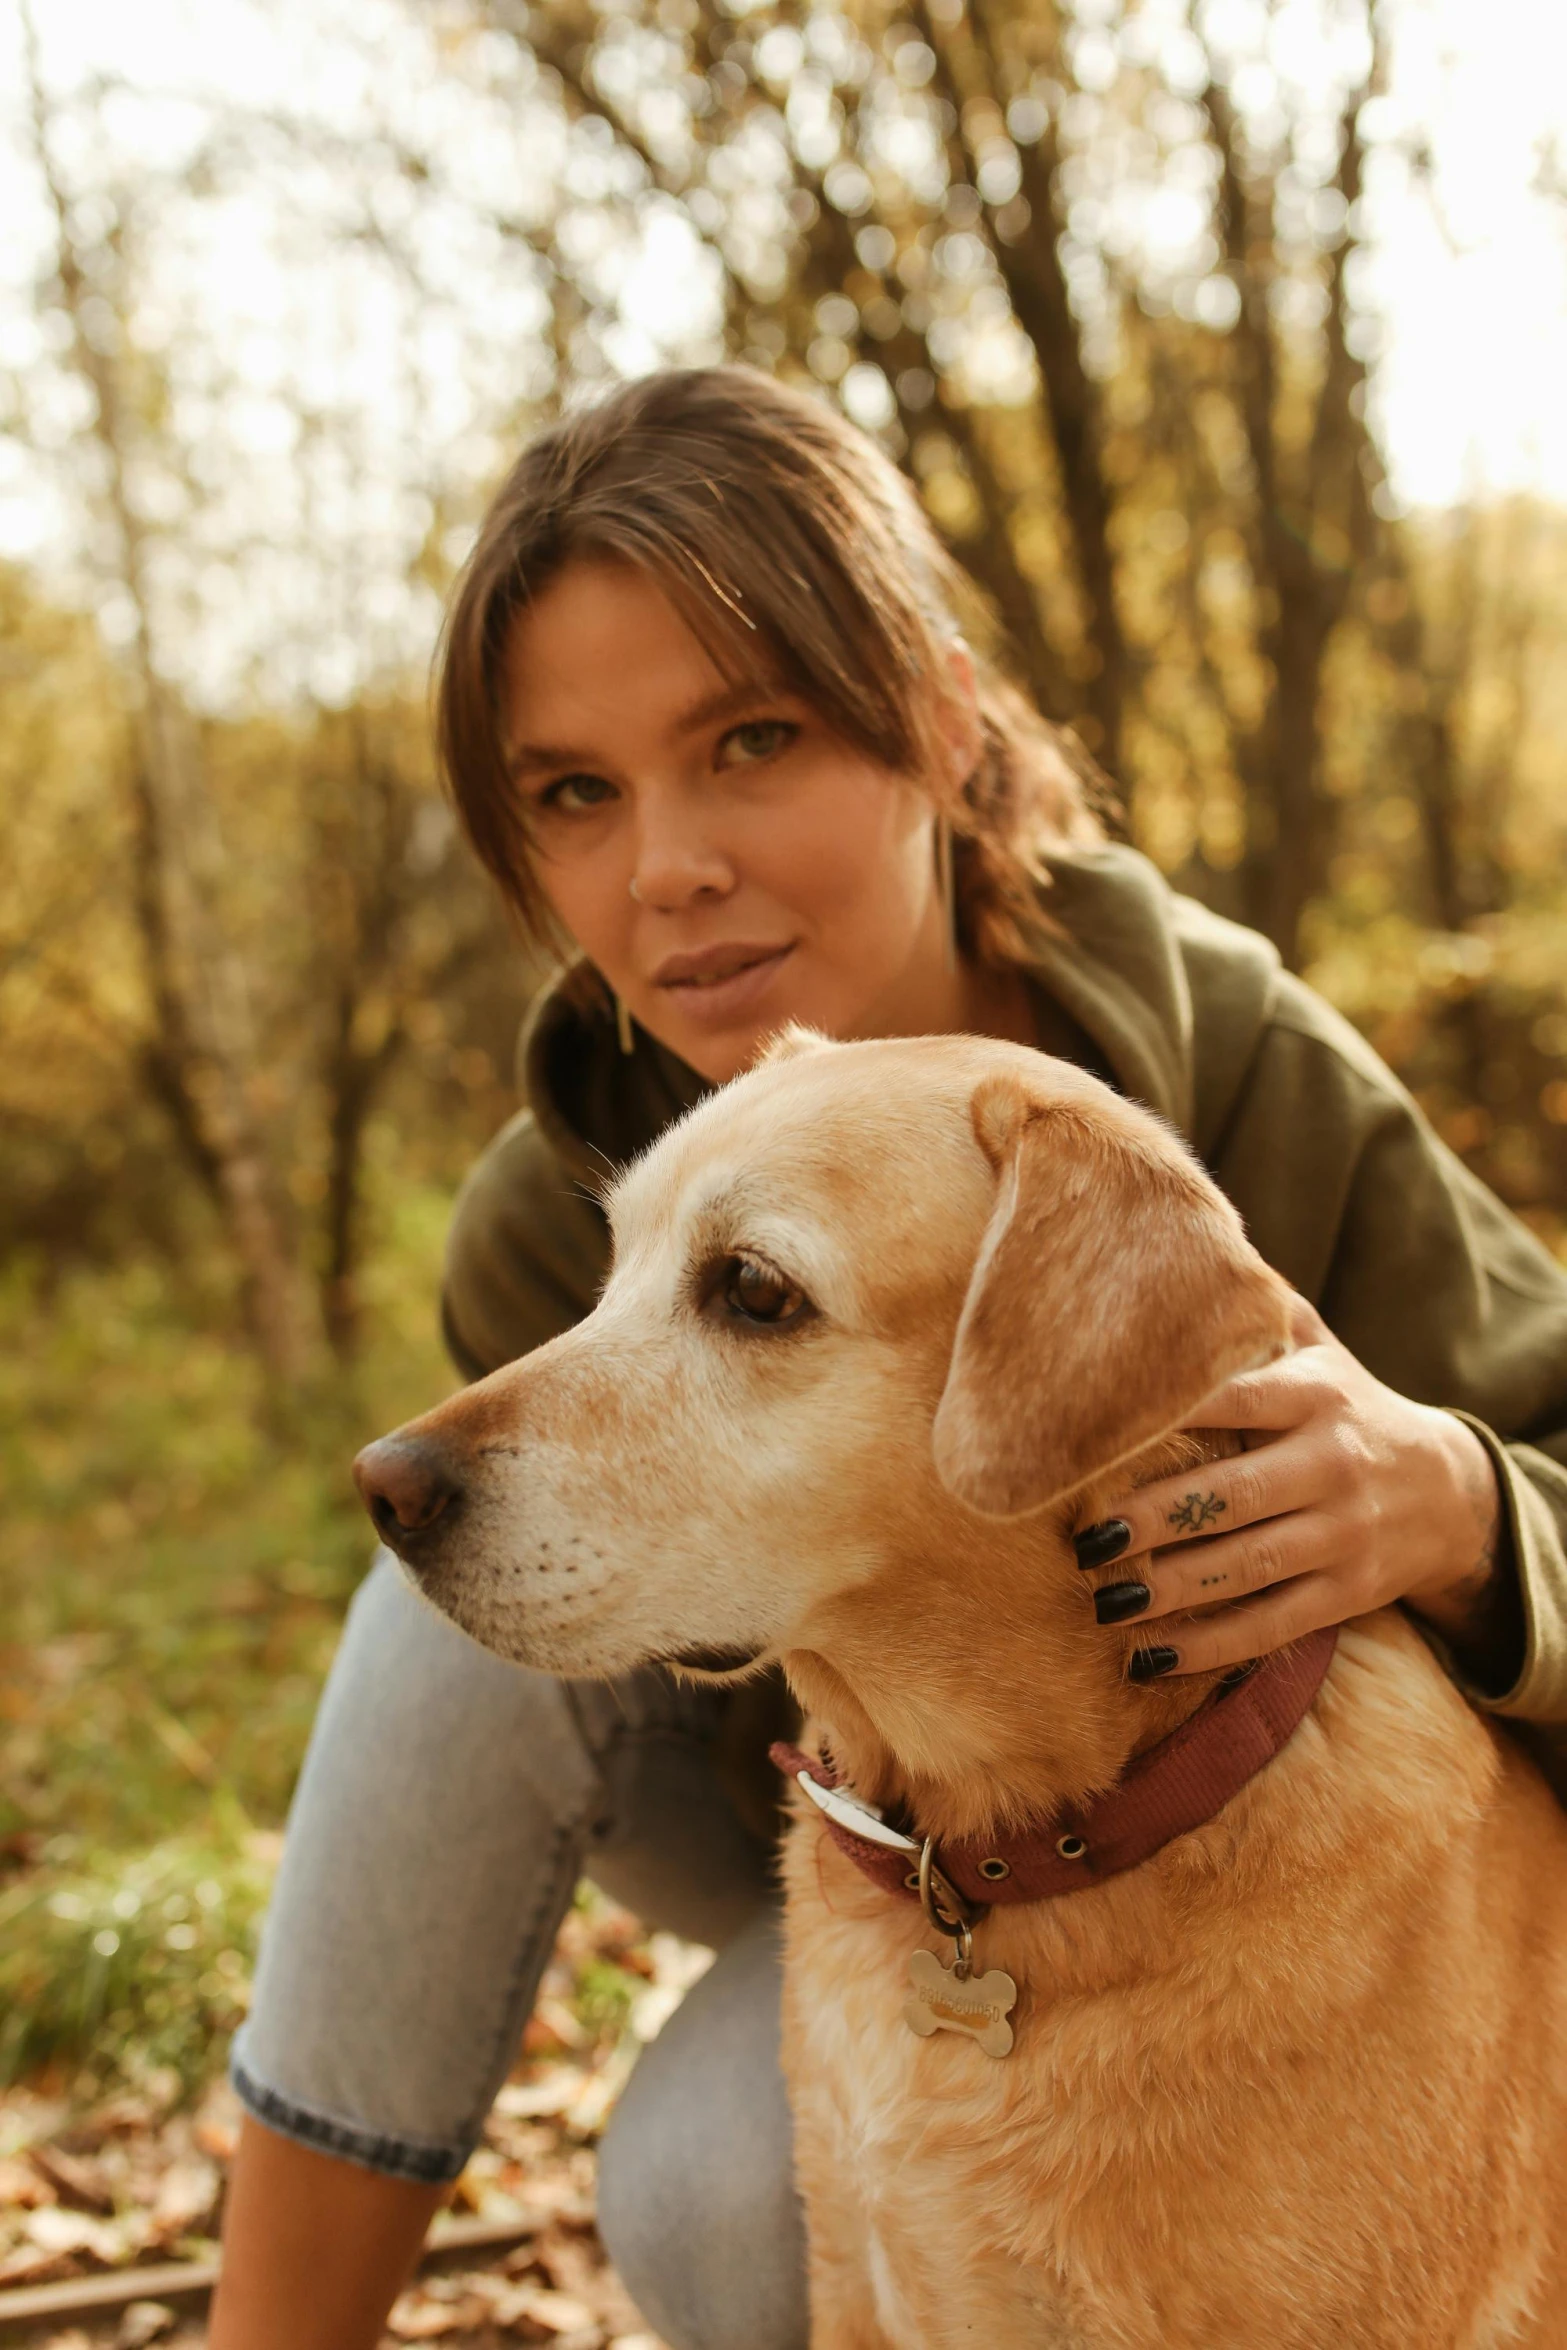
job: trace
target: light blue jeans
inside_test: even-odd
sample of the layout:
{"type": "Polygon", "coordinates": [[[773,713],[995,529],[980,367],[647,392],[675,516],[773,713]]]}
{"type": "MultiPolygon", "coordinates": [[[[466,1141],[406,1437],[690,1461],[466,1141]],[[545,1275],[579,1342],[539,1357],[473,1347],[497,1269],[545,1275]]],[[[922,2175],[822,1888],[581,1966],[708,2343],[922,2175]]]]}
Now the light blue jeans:
{"type": "Polygon", "coordinates": [[[777,1913],[766,1847],[743,1826],[714,1765],[721,1700],[650,1669],[613,1684],[562,1683],[488,1654],[419,1599],[384,1552],[355,1598],[312,1735],[262,1943],[251,2013],[236,2043],[232,2072],[238,2095],[263,2124],[314,2147],[399,2177],[438,2182],[458,2175],[511,2065],[560,1921],[584,1872],[648,1922],[717,1948],[721,1956],[639,2061],[600,2152],[600,2222],[607,2246],[643,2315],[676,2350],[804,2350],[807,2334],[802,2222],[791,2176],[791,2130],[779,2064],[777,1913]]]}

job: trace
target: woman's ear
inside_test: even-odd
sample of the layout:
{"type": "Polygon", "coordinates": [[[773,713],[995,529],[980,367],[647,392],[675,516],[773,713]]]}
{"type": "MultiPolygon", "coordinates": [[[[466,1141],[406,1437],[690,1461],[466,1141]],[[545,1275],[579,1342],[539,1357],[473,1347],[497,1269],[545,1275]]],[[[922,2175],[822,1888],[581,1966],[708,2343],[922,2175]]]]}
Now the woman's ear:
{"type": "Polygon", "coordinates": [[[979,763],[982,747],[982,728],[979,711],[976,676],[972,652],[962,636],[954,636],[946,645],[946,683],[938,704],[937,725],[948,763],[947,782],[956,791],[961,790],[979,763]]]}
{"type": "Polygon", "coordinates": [[[999,1195],[970,1282],[934,1427],[935,1463],[942,1482],[956,1497],[987,1515],[1012,1516],[1041,1507],[1124,1460],[1170,1429],[1228,1377],[1287,1350],[1292,1292],[1252,1249],[1233,1208],[1172,1133],[1092,1079],[1057,1066],[1038,1087],[1011,1075],[986,1081],[972,1099],[975,1134],[1000,1175],[999,1195]]]}

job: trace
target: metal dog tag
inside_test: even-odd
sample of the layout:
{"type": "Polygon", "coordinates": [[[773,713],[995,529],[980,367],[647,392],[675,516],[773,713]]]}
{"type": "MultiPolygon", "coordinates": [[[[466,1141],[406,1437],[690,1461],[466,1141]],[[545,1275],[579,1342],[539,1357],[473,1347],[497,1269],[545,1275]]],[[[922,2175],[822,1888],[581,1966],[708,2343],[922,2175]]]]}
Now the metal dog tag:
{"type": "Polygon", "coordinates": [[[903,2009],[904,2020],[916,2035],[927,2038],[941,2028],[967,2035],[987,2055],[1000,2059],[1011,2052],[1014,2042],[1013,2026],[1007,2018],[1018,1996],[1014,1980],[1001,1969],[966,1978],[944,1967],[935,1953],[919,1948],[909,1959],[911,1994],[903,2009]]]}

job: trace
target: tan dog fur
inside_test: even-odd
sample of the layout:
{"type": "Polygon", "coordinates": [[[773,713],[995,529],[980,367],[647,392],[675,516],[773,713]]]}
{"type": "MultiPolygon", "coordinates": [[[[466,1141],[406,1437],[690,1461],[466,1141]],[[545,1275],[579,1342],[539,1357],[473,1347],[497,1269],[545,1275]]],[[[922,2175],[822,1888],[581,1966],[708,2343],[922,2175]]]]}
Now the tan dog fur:
{"type": "MultiPolygon", "coordinates": [[[[1202,1456],[1200,1441],[1168,1434],[1226,1375],[1282,1351],[1288,1293],[1247,1246],[1232,1210],[1164,1128],[1079,1072],[1017,1048],[959,1039],[830,1047],[800,1036],[678,1125],[616,1188],[614,1271],[589,1320],[400,1433],[439,1450],[462,1481],[461,1507],[418,1542],[415,1571],[437,1604],[500,1652],[554,1672],[600,1675],[721,1643],[779,1662],[855,1788],[940,1837],[980,1834],[1098,1790],[1203,1699],[1204,1683],[1126,1684],[1134,1631],[1099,1628],[1068,1535],[1126,1482],[1202,1456]],[[815,1311],[780,1330],[744,1328],[723,1311],[715,1267],[761,1257],[803,1287],[815,1311]]],[[[1282,1754],[1208,1825],[1122,1877],[1058,1901],[996,1910],[976,1933],[976,1962],[1018,1982],[1015,2053],[995,2062],[955,2035],[918,2040],[900,2020],[910,1950],[937,1944],[913,1907],[867,1884],[806,1811],[788,1835],[785,2047],[811,2244],[812,2350],[1476,2350],[1567,2341],[1567,1825],[1530,1764],[1464,1705],[1401,1615],[1348,1627],[1315,1707],[1282,1754]]]]}

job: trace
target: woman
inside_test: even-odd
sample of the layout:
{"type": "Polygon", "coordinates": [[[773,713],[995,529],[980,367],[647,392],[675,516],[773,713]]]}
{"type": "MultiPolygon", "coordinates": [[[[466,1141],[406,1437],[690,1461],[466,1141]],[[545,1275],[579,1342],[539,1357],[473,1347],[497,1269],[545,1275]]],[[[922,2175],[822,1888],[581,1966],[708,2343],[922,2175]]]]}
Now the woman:
{"type": "MultiPolygon", "coordinates": [[[[1567,1277],[1443,1149],[1378,1059],[1253,936],[1172,895],[1143,859],[1105,841],[1090,773],[957,636],[955,576],[896,470],[826,407],[741,370],[654,376],[542,435],[500,492],[456,596],[444,649],[439,717],[448,776],[469,835],[528,929],[573,962],[534,1018],[525,1049],[529,1111],[501,1133],[465,1185],[451,1235],[444,1311],[453,1354],[475,1376],[546,1340],[588,1311],[607,1256],[593,1173],[637,1150],[790,1017],[840,1037],[967,1030],[1026,1040],[1088,1066],[1178,1123],[1303,1299],[1299,1353],[1206,1406],[1202,1421],[1248,1431],[1219,1528],[1174,1523],[1152,1488],[1079,1534],[1084,1564],[1129,1563],[1095,1604],[1106,1621],[1146,1620],[1139,1673],[1189,1672],[1258,1655],[1317,1625],[1404,1600],[1477,1703],[1537,1726],[1567,1718],[1567,1277]],[[1202,1568],[1248,1598],[1190,1619],[1202,1568]]],[[[756,1695],[689,1691],[650,1671],[607,1691],[508,1668],[419,1606],[383,1558],[356,1601],[304,1771],[235,2080],[250,2112],[235,2173],[214,2350],[366,2346],[503,2078],[580,1868],[650,1919],[717,1945],[720,1959],[637,2070],[604,2148],[600,2198],[606,2238],[645,2314],[678,2350],[801,2350],[806,2320],[776,2036],[767,1839],[773,1811],[756,1695]]]]}

